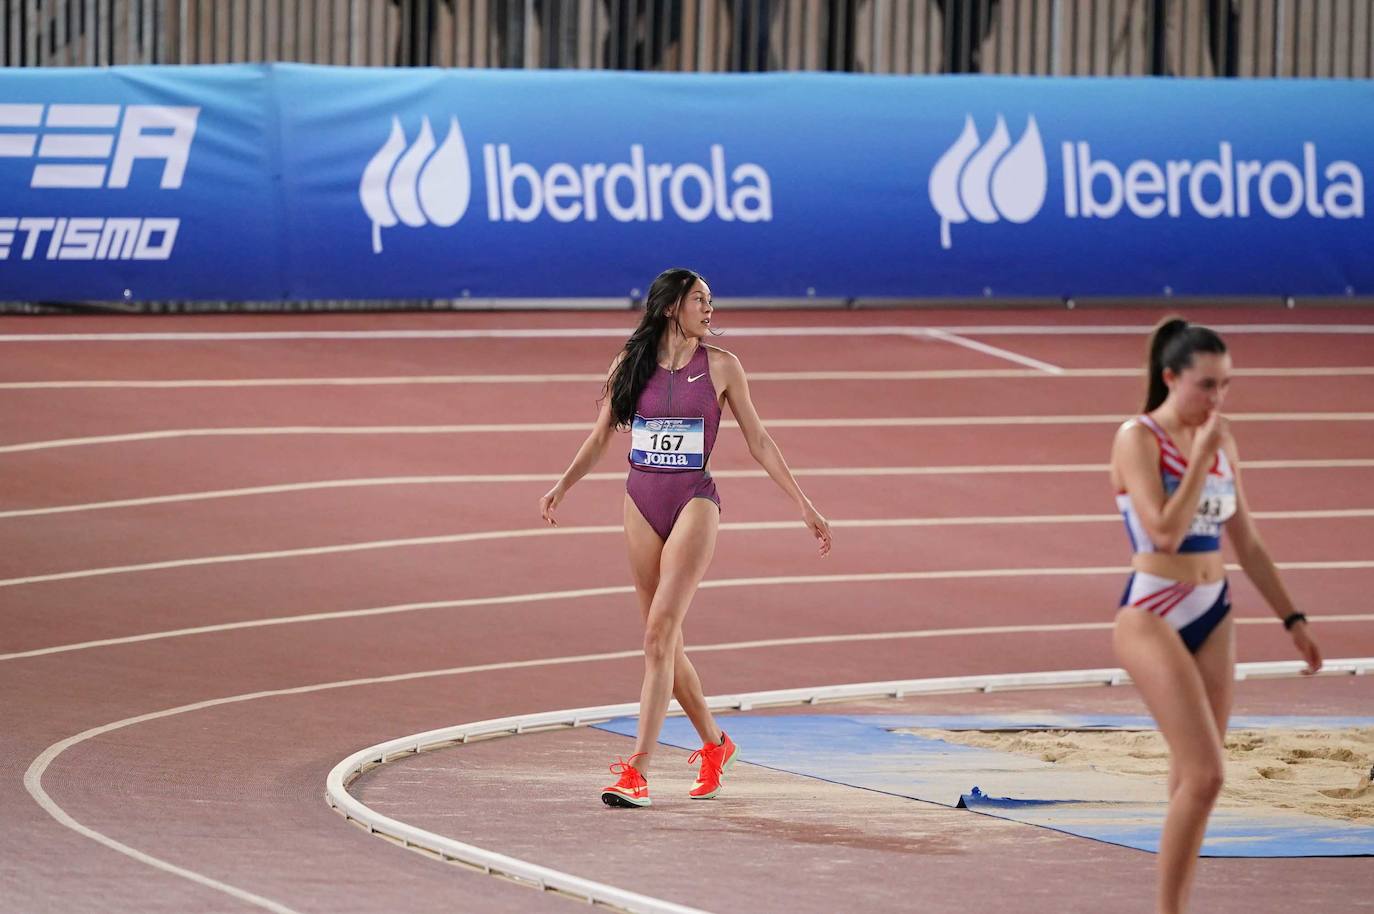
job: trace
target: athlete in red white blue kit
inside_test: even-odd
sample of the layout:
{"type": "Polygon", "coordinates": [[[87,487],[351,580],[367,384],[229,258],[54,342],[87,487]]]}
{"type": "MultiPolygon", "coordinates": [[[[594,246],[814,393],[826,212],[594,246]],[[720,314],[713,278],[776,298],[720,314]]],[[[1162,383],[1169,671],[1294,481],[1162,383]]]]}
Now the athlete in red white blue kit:
{"type": "Polygon", "coordinates": [[[1168,810],[1159,846],[1157,906],[1159,914],[1176,914],[1184,909],[1209,814],[1221,788],[1224,769],[1224,743],[1234,684],[1234,645],[1230,598],[1221,551],[1221,534],[1224,527],[1243,570],[1288,630],[1309,674],[1321,669],[1321,654],[1307,631],[1306,615],[1297,612],[1256,529],[1242,487],[1236,441],[1220,411],[1230,382],[1231,360],[1224,342],[1213,330],[1175,318],[1161,322],[1150,339],[1146,410],[1119,428],[1112,450],[1111,477],[1133,550],[1133,570],[1115,620],[1114,647],[1166,739],[1170,753],[1168,810]]]}
{"type": "Polygon", "coordinates": [[[650,288],[643,318],[611,365],[596,423],[568,469],[539,503],[542,517],[555,526],[554,512],[570,488],[598,463],[617,429],[629,429],[632,435],[623,519],[634,581],[644,623],[645,668],[635,752],[610,766],[618,781],[602,790],[602,801],[611,806],[644,807],[651,805],[647,774],[670,698],[675,696],[704,742],[688,761],[701,764],[689,796],[707,800],[719,792],[723,774],[738,756],[738,747],[721,731],[708,708],[700,680],[683,647],[682,622],[714,552],[721,504],[708,468],[724,404],[728,403],[753,457],[796,504],[803,522],[818,540],[821,557],[831,552],[831,527],[803,493],[752,405],[745,372],[735,355],[703,342],[710,332],[713,307],[710,288],[701,276],[687,269],[669,269],[658,276],[650,288]]]}

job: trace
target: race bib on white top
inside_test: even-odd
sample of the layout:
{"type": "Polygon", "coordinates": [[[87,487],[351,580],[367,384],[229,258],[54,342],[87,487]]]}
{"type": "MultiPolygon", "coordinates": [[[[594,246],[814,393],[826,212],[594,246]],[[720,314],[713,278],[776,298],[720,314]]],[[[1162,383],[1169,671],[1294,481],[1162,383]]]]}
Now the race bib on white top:
{"type": "Polygon", "coordinates": [[[700,418],[660,418],[648,419],[635,415],[632,425],[632,446],[629,459],[633,465],[648,468],[683,469],[704,469],[704,420],[700,418]]]}
{"type": "Polygon", "coordinates": [[[1220,536],[1221,526],[1236,513],[1236,498],[1234,481],[1229,479],[1221,480],[1213,478],[1208,478],[1203,494],[1187,535],[1220,536]]]}

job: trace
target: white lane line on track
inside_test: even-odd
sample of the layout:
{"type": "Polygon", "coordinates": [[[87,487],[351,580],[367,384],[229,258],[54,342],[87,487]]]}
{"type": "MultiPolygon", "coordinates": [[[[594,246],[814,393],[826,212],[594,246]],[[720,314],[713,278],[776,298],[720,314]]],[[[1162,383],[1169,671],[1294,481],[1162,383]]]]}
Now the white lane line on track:
{"type": "Polygon", "coordinates": [[[241,902],[279,914],[300,914],[288,906],[146,853],[123,843],[78,821],[52,799],[42,785],[42,775],[57,757],[71,747],[101,734],[165,715],[154,713],[127,719],[88,730],[52,745],[33,761],[24,775],[24,786],[36,803],[58,823],[84,837],[139,862],[230,896],[241,902]]]}
{"type": "MultiPolygon", "coordinates": [[[[601,587],[422,602],[239,621],[155,632],[40,648],[0,655],[0,662],[121,645],[272,626],[358,618],[431,610],[513,605],[634,594],[634,588],[626,584],[601,587]]],[[[1130,573],[1126,566],[1099,566],[1095,567],[984,569],[743,578],[706,580],[699,585],[702,590],[757,587],[880,583],[923,580],[970,580],[1078,576],[1115,576],[1130,573]]],[[[1360,570],[1374,568],[1374,561],[1337,562],[1279,562],[1280,570],[1297,571],[1360,570]]],[[[1374,616],[1324,616],[1321,618],[1342,621],[1370,621],[1374,616]]],[[[1240,571],[1239,566],[1227,566],[1230,572],[1240,571]]]]}
{"type": "Polygon", "coordinates": [[[932,328],[927,331],[928,335],[936,339],[991,356],[1025,365],[1040,372],[1051,375],[1062,375],[1065,371],[1060,366],[974,340],[958,334],[932,328]]]}
{"type": "MultiPolygon", "coordinates": [[[[247,553],[205,556],[117,566],[109,566],[6,579],[0,579],[0,588],[78,579],[191,567],[391,549],[398,549],[473,542],[543,537],[624,533],[622,525],[596,525],[577,527],[536,527],[360,542],[247,553]]],[[[1120,514],[1064,514],[1057,515],[968,516],[839,520],[831,521],[832,528],[935,528],[969,526],[1045,525],[1088,523],[1121,523],[1120,514]]],[[[1374,517],[1374,508],[1254,512],[1255,518],[1282,520],[1355,519],[1374,517]]],[[[800,521],[721,522],[720,530],[724,532],[757,531],[800,531],[806,529],[800,521]]]]}
{"type": "MultiPolygon", "coordinates": [[[[0,446],[0,454],[106,444],[204,437],[240,437],[338,435],[408,435],[585,432],[591,427],[589,422],[546,422],[542,423],[500,423],[404,426],[288,426],[183,428],[27,442],[0,446]]],[[[771,428],[888,428],[911,427],[985,427],[994,426],[1119,424],[1126,420],[1119,414],[1091,415],[935,416],[899,417],[770,419],[767,424],[771,428]]],[[[1232,422],[1266,421],[1275,422],[1362,422],[1374,420],[1374,412],[1256,412],[1252,413],[1231,413],[1226,416],[1232,422]]],[[[721,428],[739,428],[735,421],[721,421],[721,428]]]]}
{"type": "MultiPolygon", "coordinates": [[[[30,764],[23,778],[25,788],[37,804],[61,825],[134,860],[227,894],[237,899],[280,914],[296,914],[292,909],[135,849],[79,822],[51,798],[42,785],[43,776],[63,752],[90,739],[135,725],[220,706],[271,697],[298,695],[345,688],[476,673],[639,658],[643,652],[639,650],[625,651],[477,665],[364,678],[240,694],[197,702],[126,718],[86,730],[51,745],[30,764]]],[[[731,645],[708,645],[705,650],[744,649],[749,642],[738,642],[731,645]]],[[[1108,623],[1087,623],[1104,626],[1108,623]]]]}
{"type": "MultiPolygon", "coordinates": [[[[948,326],[940,328],[948,332],[978,336],[990,335],[1010,336],[1144,335],[1153,331],[1154,326],[1100,325],[1062,326],[1056,325],[1007,325],[986,325],[948,326]]],[[[1317,334],[1354,335],[1374,333],[1374,324],[1319,324],[1243,323],[1239,324],[1208,324],[1220,334],[1317,334]]]]}
{"type": "MultiPolygon", "coordinates": [[[[554,482],[560,477],[559,472],[517,474],[467,474],[432,476],[374,477],[314,481],[184,493],[96,502],[0,511],[0,519],[178,503],[194,501],[335,489],[398,486],[533,483],[554,482]]],[[[799,477],[871,477],[1104,473],[1110,468],[1107,464],[1022,464],[1018,465],[975,465],[794,468],[792,472],[799,477]]],[[[1276,469],[1341,469],[1374,467],[1374,458],[1335,459],[1247,460],[1243,467],[1248,472],[1276,469]]],[[[738,478],[763,479],[768,477],[764,470],[712,470],[712,476],[723,479],[738,478]]],[[[592,472],[583,477],[583,482],[625,481],[627,472],[592,472]]]]}
{"type": "MultiPolygon", "coordinates": [[[[534,384],[559,383],[602,383],[606,376],[593,373],[550,373],[546,374],[500,374],[202,379],[113,379],[22,381],[0,382],[0,390],[128,389],[187,389],[364,386],[534,384]]],[[[1054,374],[1042,369],[964,369],[749,372],[749,383],[829,381],[861,382],[865,381],[976,380],[1050,378],[1076,379],[1091,378],[1139,378],[1141,369],[1132,368],[1059,368],[1054,374]]],[[[1374,366],[1312,366],[1308,367],[1233,368],[1232,377],[1357,377],[1374,375],[1374,366]]]]}
{"type": "MultiPolygon", "coordinates": [[[[0,343],[75,342],[160,342],[268,340],[535,339],[606,338],[624,340],[633,328],[629,326],[594,328],[510,328],[425,330],[413,329],[332,331],[281,331],[0,334],[0,343]]],[[[1145,335],[1153,331],[1153,325],[987,325],[922,326],[917,325],[726,327],[727,336],[746,337],[859,336],[931,336],[930,330],[969,336],[1145,335]]],[[[1321,324],[1246,323],[1209,325],[1222,334],[1280,334],[1291,333],[1344,335],[1374,333],[1374,324],[1321,324]]]]}

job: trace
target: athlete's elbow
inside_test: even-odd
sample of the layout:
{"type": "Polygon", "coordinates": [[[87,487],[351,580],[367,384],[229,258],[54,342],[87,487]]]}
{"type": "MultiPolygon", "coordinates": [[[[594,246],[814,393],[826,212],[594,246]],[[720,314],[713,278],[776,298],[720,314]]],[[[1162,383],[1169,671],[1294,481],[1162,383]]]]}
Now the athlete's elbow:
{"type": "Polygon", "coordinates": [[[588,438],[588,442],[599,454],[608,447],[615,432],[615,428],[610,425],[601,426],[599,424],[591,433],[588,438]]]}
{"type": "Polygon", "coordinates": [[[1171,554],[1177,553],[1185,537],[1185,532],[1157,529],[1148,531],[1151,542],[1157,552],[1171,554]]]}
{"type": "Polygon", "coordinates": [[[766,432],[748,440],[749,454],[756,462],[763,463],[769,454],[775,451],[776,447],[772,439],[766,432]]]}

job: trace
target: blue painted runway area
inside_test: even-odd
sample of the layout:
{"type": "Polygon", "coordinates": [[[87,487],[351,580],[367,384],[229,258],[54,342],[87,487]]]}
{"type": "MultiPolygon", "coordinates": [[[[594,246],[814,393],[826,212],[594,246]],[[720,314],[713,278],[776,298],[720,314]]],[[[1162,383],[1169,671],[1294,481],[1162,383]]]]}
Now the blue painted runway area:
{"type": "MultiPolygon", "coordinates": [[[[740,761],[840,784],[978,812],[1126,847],[1156,852],[1166,806],[1164,780],[1067,770],[1027,756],[954,744],[893,730],[1154,729],[1147,718],[1115,715],[1094,716],[1029,714],[1024,717],[991,716],[813,715],[745,715],[722,718],[722,723],[741,748],[740,761]]],[[[1269,808],[1219,809],[1212,816],[1202,850],[1203,857],[1244,857],[1374,856],[1374,828],[1301,813],[1269,808]]],[[[1232,730],[1276,728],[1326,730],[1374,726],[1374,718],[1300,717],[1237,717],[1232,730]]],[[[668,718],[659,742],[691,751],[700,741],[686,717],[668,718]]],[[[597,728],[633,737],[637,719],[620,717],[597,728]]]]}

